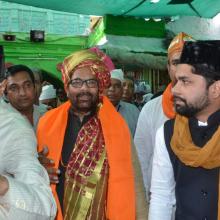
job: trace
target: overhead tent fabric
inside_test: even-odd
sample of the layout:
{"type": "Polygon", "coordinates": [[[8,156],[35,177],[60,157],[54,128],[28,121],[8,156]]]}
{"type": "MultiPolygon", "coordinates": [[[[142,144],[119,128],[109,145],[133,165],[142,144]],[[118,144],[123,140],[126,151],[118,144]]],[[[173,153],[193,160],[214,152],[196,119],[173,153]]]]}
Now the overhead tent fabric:
{"type": "MultiPolygon", "coordinates": [[[[158,17],[183,16],[199,16],[207,18],[213,18],[220,10],[220,0],[161,0],[157,3],[153,4],[150,0],[89,0],[82,0],[78,1],[74,0],[63,0],[65,1],[51,0],[44,1],[38,0],[8,0],[7,2],[16,3],[48,9],[73,13],[93,15],[102,15],[111,14],[104,17],[104,21],[101,28],[98,29],[90,35],[88,41],[84,40],[82,45],[77,44],[77,48],[79,49],[93,46],[98,44],[100,48],[105,50],[112,58],[120,61],[126,64],[130,64],[135,63],[142,67],[147,67],[159,69],[166,69],[166,48],[163,41],[165,37],[165,23],[163,19],[161,22],[155,22],[151,20],[147,22],[142,18],[154,17],[154,18],[158,17]],[[121,16],[111,16],[113,15],[123,15],[121,16]],[[179,3],[188,3],[186,4],[177,4],[179,3]],[[171,2],[176,4],[168,4],[171,2]],[[134,16],[133,18],[128,16],[134,16]]],[[[64,53],[58,58],[53,56],[49,57],[38,57],[43,55],[38,51],[37,59],[44,66],[40,67],[46,71],[50,69],[48,63],[54,65],[51,76],[57,80],[61,79],[55,67],[55,61],[61,61],[64,56],[64,53]]],[[[20,62],[30,62],[30,58],[26,59],[20,57],[16,57],[13,63],[20,62]]],[[[47,40],[43,43],[47,45],[47,40]]],[[[68,49],[65,53],[67,54],[68,49]]]]}
{"type": "Polygon", "coordinates": [[[157,3],[152,3],[151,0],[88,0],[62,0],[64,1],[56,0],[48,0],[44,1],[40,0],[9,0],[6,2],[11,2],[16,3],[55,10],[74,13],[90,15],[98,15],[102,16],[107,14],[118,15],[134,16],[139,17],[169,17],[178,15],[181,16],[200,16],[206,18],[211,18],[215,16],[219,11],[220,7],[220,0],[161,0],[157,3]],[[184,4],[178,4],[180,3],[186,3],[184,4]],[[169,4],[171,2],[174,4],[169,4]]]}
{"type": "Polygon", "coordinates": [[[97,45],[107,53],[112,59],[120,62],[127,65],[135,65],[140,67],[144,67],[165,70],[167,61],[166,57],[167,49],[164,44],[165,30],[165,21],[156,22],[152,20],[146,21],[142,18],[137,18],[107,15],[102,18],[99,23],[90,35],[88,41],[88,46],[91,47],[97,45]]]}

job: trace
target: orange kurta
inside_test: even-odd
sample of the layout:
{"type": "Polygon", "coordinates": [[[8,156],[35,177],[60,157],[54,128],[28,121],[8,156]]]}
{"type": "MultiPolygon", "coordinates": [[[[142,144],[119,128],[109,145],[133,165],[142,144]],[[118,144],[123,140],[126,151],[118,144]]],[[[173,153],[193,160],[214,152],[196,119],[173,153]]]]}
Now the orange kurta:
{"type": "MultiPolygon", "coordinates": [[[[109,166],[108,194],[107,195],[107,218],[111,220],[135,220],[135,192],[134,179],[131,156],[131,141],[129,130],[123,118],[117,112],[114,107],[105,96],[103,99],[103,105],[100,109],[98,116],[101,122],[107,153],[107,155],[109,166]]],[[[45,114],[39,121],[37,134],[39,150],[41,150],[44,146],[48,146],[49,150],[49,155],[47,156],[55,161],[55,167],[58,168],[60,159],[67,122],[68,116],[68,111],[71,105],[69,101],[59,107],[45,114]]],[[[57,220],[61,220],[63,219],[55,188],[56,187],[53,183],[52,187],[58,206],[58,213],[57,220]]]]}

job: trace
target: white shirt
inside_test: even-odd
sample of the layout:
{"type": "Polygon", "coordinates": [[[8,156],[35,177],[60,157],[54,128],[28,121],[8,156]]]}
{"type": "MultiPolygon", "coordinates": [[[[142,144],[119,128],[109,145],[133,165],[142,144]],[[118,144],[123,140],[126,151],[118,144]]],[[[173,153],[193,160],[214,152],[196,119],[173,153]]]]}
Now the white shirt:
{"type": "Polygon", "coordinates": [[[173,219],[174,211],[174,207],[176,203],[175,194],[175,182],[173,169],[167,149],[165,144],[164,137],[164,126],[161,126],[157,132],[156,137],[154,154],[153,159],[153,165],[151,185],[151,196],[150,203],[149,216],[148,220],[169,220],[173,219]]]}
{"type": "MultiPolygon", "coordinates": [[[[43,108],[40,106],[34,104],[33,107],[33,128],[36,134],[36,132],[37,128],[40,117],[44,115],[43,114],[47,111],[43,111],[43,108]]],[[[26,116],[23,115],[17,110],[9,103],[6,103],[16,110],[17,112],[17,113],[21,114],[25,119],[27,119],[28,122],[30,123],[29,121],[26,116]]]]}
{"type": "MultiPolygon", "coordinates": [[[[153,159],[153,164],[151,184],[151,196],[150,203],[149,216],[148,220],[170,220],[175,218],[175,207],[176,203],[175,190],[176,183],[174,177],[174,173],[173,168],[167,149],[165,142],[164,135],[164,125],[158,129],[156,136],[155,147],[153,159]]],[[[208,126],[207,122],[202,122],[198,121],[198,126],[208,126]]]]}
{"type": "Polygon", "coordinates": [[[9,189],[5,195],[0,197],[0,220],[45,220],[54,219],[56,212],[56,204],[49,185],[49,179],[46,171],[40,164],[38,160],[38,155],[36,149],[36,140],[33,129],[26,119],[8,104],[1,100],[0,103],[0,174],[6,177],[9,183],[9,189]]]}
{"type": "Polygon", "coordinates": [[[155,143],[155,138],[157,129],[164,124],[164,122],[168,120],[168,119],[164,114],[162,107],[162,96],[160,96],[145,104],[139,116],[135,135],[134,140],[141,166],[143,177],[145,189],[147,194],[147,199],[150,189],[152,169],[152,164],[153,154],[155,143]]]}

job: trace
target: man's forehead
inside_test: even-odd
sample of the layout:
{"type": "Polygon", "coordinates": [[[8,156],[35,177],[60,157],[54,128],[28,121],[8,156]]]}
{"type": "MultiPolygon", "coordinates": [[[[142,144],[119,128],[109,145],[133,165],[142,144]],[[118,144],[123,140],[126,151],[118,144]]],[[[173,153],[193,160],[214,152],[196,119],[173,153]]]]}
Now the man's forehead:
{"type": "Polygon", "coordinates": [[[120,84],[121,86],[122,82],[119,80],[114,78],[111,78],[111,84],[120,84]]]}
{"type": "Polygon", "coordinates": [[[28,83],[32,83],[32,81],[28,79],[26,80],[21,80],[17,81],[11,80],[12,81],[8,80],[7,79],[7,84],[8,86],[15,85],[19,85],[17,86],[22,85],[28,83]]]}
{"type": "Polygon", "coordinates": [[[96,79],[96,76],[95,75],[89,67],[82,67],[84,68],[76,69],[73,73],[71,79],[77,79],[75,78],[86,79],[91,79],[89,78],[94,79],[96,79]]]}
{"type": "Polygon", "coordinates": [[[188,77],[189,75],[193,75],[192,68],[193,67],[187,64],[179,64],[177,65],[176,74],[176,78],[177,76],[179,77],[186,76],[188,77]]]}
{"type": "Polygon", "coordinates": [[[173,60],[179,60],[181,55],[181,52],[175,52],[177,53],[173,53],[169,58],[169,59],[172,63],[173,60]]]}
{"type": "Polygon", "coordinates": [[[30,76],[29,75],[26,71],[23,71],[15,73],[13,76],[8,76],[7,81],[8,84],[12,83],[14,84],[18,84],[23,82],[27,82],[31,81],[30,82],[32,81],[30,76]]]}

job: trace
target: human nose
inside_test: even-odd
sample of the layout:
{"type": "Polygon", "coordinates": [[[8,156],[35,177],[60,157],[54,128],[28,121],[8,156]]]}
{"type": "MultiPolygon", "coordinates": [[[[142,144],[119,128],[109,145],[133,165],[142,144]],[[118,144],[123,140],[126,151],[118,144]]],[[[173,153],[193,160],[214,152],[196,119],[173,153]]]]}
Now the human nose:
{"type": "Polygon", "coordinates": [[[123,90],[127,91],[129,88],[127,85],[123,87],[123,90]]]}
{"type": "Polygon", "coordinates": [[[24,87],[20,87],[19,90],[19,95],[23,95],[21,96],[25,95],[25,91],[24,87]]]}
{"type": "Polygon", "coordinates": [[[173,87],[171,89],[172,94],[175,95],[179,93],[179,85],[178,80],[173,87]]]}
{"type": "Polygon", "coordinates": [[[108,89],[108,91],[114,91],[114,87],[111,85],[108,89]]]}
{"type": "Polygon", "coordinates": [[[87,84],[87,81],[82,81],[82,84],[81,89],[88,89],[89,88],[87,84]]]}

